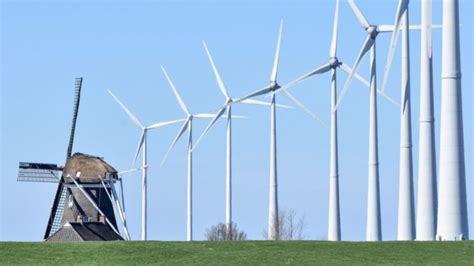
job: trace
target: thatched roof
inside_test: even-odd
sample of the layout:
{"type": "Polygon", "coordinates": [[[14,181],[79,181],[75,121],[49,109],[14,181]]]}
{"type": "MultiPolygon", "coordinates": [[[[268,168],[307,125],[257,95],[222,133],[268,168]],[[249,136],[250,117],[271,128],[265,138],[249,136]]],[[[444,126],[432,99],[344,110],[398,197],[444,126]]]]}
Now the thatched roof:
{"type": "Polygon", "coordinates": [[[75,153],[71,158],[69,158],[63,170],[63,175],[65,183],[74,183],[66,176],[70,175],[74,177],[80,172],[80,176],[78,181],[81,183],[100,183],[99,175],[103,179],[107,173],[114,175],[116,177],[117,173],[116,169],[115,169],[101,158],[96,156],[79,153],[75,153]]]}

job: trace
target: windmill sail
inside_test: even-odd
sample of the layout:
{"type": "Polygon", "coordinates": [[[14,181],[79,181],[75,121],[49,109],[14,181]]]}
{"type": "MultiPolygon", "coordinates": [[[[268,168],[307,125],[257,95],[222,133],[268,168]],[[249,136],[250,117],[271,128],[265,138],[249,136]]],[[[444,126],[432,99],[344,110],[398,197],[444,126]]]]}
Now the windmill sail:
{"type": "Polygon", "coordinates": [[[73,145],[75,132],[76,124],[78,113],[80,101],[80,96],[82,84],[82,77],[80,78],[76,78],[75,83],[75,93],[73,109],[73,115],[70,134],[69,143],[67,151],[67,159],[66,157],[67,161],[71,156],[73,145]]]}
{"type": "Polygon", "coordinates": [[[17,181],[24,182],[43,182],[56,183],[60,182],[61,170],[56,164],[35,163],[23,162],[19,162],[19,170],[18,174],[17,181]]]}
{"type": "Polygon", "coordinates": [[[63,204],[66,197],[66,189],[61,181],[58,185],[58,186],[51,211],[44,237],[44,239],[46,239],[57,231],[61,226],[61,222],[64,210],[64,204],[63,204]]]}
{"type": "MultiPolygon", "coordinates": [[[[48,222],[45,234],[43,239],[47,239],[51,235],[57,231],[61,225],[62,216],[64,210],[63,205],[66,195],[66,190],[63,184],[63,178],[61,178],[60,182],[59,182],[55,197],[48,222]]],[[[71,157],[74,139],[76,125],[79,107],[80,100],[80,96],[82,84],[82,77],[80,78],[76,78],[75,83],[75,93],[73,109],[73,116],[72,120],[70,136],[69,141],[67,152],[67,161],[71,157]]]]}

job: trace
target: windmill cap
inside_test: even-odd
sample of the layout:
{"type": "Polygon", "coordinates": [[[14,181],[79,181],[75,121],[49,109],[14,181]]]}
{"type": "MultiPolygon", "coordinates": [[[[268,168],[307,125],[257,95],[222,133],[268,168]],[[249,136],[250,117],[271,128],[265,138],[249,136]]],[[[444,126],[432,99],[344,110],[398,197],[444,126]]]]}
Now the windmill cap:
{"type": "Polygon", "coordinates": [[[66,177],[70,176],[75,177],[80,173],[77,179],[78,183],[100,184],[102,179],[108,174],[112,174],[113,177],[117,178],[117,170],[103,160],[103,158],[91,155],[80,153],[76,153],[69,158],[63,170],[63,181],[68,184],[74,182],[66,177]]]}

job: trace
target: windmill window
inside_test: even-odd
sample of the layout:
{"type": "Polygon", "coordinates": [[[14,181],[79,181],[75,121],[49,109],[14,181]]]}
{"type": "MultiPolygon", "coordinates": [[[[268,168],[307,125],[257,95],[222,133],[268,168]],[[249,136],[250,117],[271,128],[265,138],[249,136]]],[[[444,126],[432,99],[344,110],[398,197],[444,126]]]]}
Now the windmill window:
{"type": "Polygon", "coordinates": [[[73,205],[73,196],[71,193],[68,198],[68,206],[70,209],[73,205]]]}

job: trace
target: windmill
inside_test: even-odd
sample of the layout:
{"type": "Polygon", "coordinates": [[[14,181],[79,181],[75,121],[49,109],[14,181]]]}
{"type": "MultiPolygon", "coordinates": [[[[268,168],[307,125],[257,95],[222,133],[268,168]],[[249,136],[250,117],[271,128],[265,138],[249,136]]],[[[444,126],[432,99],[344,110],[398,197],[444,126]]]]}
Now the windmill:
{"type": "MultiPolygon", "coordinates": [[[[82,78],[76,78],[75,83],[75,92],[72,124],[67,151],[66,162],[64,167],[53,164],[23,162],[19,163],[18,181],[31,182],[45,182],[58,183],[57,189],[43,239],[62,240],[60,230],[75,230],[79,227],[83,227],[80,231],[85,232],[93,227],[96,232],[94,236],[101,236],[101,240],[116,240],[121,239],[115,220],[115,212],[119,213],[122,219],[122,210],[113,184],[117,181],[116,170],[99,157],[78,153],[72,154],[75,131],[79,107],[82,83],[82,78]],[[77,177],[77,181],[70,181],[71,176],[77,177]]],[[[124,237],[129,240],[128,230],[123,218],[122,221],[124,237]]],[[[92,240],[85,236],[80,240],[92,240]]]]}
{"type": "Polygon", "coordinates": [[[109,90],[108,92],[119,105],[126,113],[129,117],[142,131],[133,161],[132,168],[135,167],[140,151],[142,150],[142,167],[140,168],[142,171],[142,217],[141,236],[141,240],[147,240],[147,174],[148,170],[147,157],[147,135],[148,131],[153,129],[162,127],[174,124],[184,120],[176,120],[157,123],[153,124],[149,126],[145,126],[115,95],[109,90]]]}
{"type": "Polygon", "coordinates": [[[206,119],[213,118],[216,116],[213,114],[202,113],[198,114],[192,114],[180,95],[163,66],[161,66],[163,72],[181,108],[184,112],[187,118],[180,120],[184,122],[177,135],[173,141],[162,162],[162,165],[166,161],[171,151],[174,147],[180,138],[181,138],[187,129],[188,133],[188,139],[187,160],[188,158],[187,167],[187,232],[186,237],[187,241],[193,241],[192,224],[192,216],[193,212],[192,205],[192,184],[193,180],[192,163],[193,156],[192,158],[193,143],[192,138],[193,120],[194,118],[201,119],[206,119]]]}
{"type": "MultiPolygon", "coordinates": [[[[230,227],[232,224],[232,107],[234,99],[229,94],[219,73],[207,46],[203,40],[203,45],[214,73],[219,89],[225,98],[225,101],[223,105],[219,110],[193,146],[193,150],[197,147],[203,138],[216,123],[220,117],[224,115],[227,110],[226,143],[226,202],[225,206],[226,211],[225,220],[227,232],[231,233],[230,227]]],[[[255,105],[265,105],[269,107],[270,103],[253,99],[245,99],[240,103],[255,105]]],[[[281,105],[277,105],[277,107],[290,108],[287,106],[281,105]]]]}
{"type": "Polygon", "coordinates": [[[293,81],[281,87],[277,82],[277,78],[280,52],[282,32],[283,28],[283,20],[281,20],[278,37],[276,49],[272,71],[270,77],[270,84],[263,88],[255,91],[241,98],[235,100],[234,103],[239,103],[251,98],[263,95],[270,95],[271,99],[271,103],[270,107],[271,111],[270,122],[270,158],[269,191],[269,203],[268,228],[268,240],[277,240],[280,234],[279,230],[278,213],[278,200],[277,177],[277,164],[276,141],[276,92],[280,89],[285,96],[302,109],[312,117],[322,123],[319,119],[296,98],[285,89],[287,89],[297,84],[299,82],[293,81]]]}

